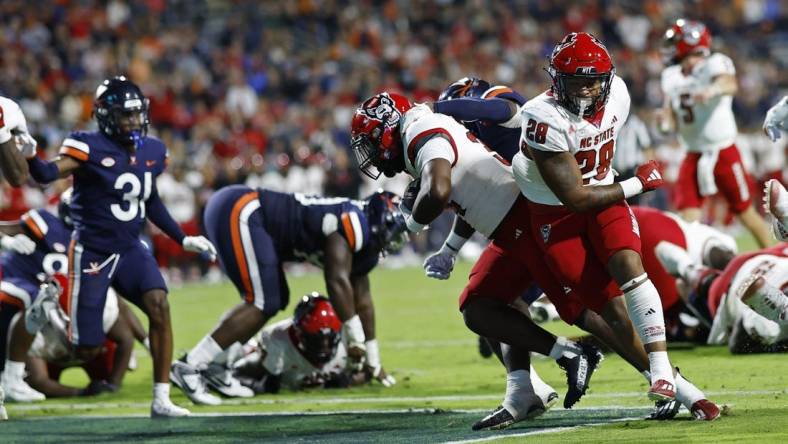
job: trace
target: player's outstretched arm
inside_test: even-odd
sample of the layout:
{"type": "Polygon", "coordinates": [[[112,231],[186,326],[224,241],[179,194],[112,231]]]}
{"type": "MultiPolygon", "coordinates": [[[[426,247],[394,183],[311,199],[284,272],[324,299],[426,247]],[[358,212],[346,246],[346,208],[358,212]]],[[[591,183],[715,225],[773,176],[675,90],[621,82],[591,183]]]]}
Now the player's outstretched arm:
{"type": "Polygon", "coordinates": [[[550,152],[533,149],[529,151],[548,187],[554,192],[561,202],[574,212],[582,212],[609,206],[616,202],[657,188],[664,183],[656,162],[652,161],[642,165],[638,168],[636,176],[623,182],[609,185],[591,186],[584,186],[579,167],[576,160],[570,152],[550,152]]]}
{"type": "Polygon", "coordinates": [[[28,373],[28,381],[33,388],[44,394],[49,398],[60,397],[71,397],[83,395],[85,391],[76,387],[72,387],[61,384],[57,381],[50,378],[47,368],[47,364],[43,359],[28,357],[26,364],[28,373]]]}
{"type": "Polygon", "coordinates": [[[60,178],[64,178],[70,175],[81,166],[81,162],[69,156],[59,156],[51,161],[43,160],[35,156],[27,158],[27,162],[31,175],[38,183],[47,184],[52,182],[60,178]]]}
{"type": "Polygon", "coordinates": [[[29,167],[23,155],[17,148],[17,145],[12,137],[5,142],[0,144],[0,168],[2,172],[2,176],[14,187],[18,187],[24,184],[29,177],[29,167]]]}
{"type": "Polygon", "coordinates": [[[473,121],[482,120],[497,123],[503,123],[508,121],[518,114],[519,106],[510,100],[499,98],[495,98],[485,99],[473,97],[462,97],[454,99],[435,102],[432,106],[433,110],[437,113],[448,115],[462,121],[473,121]]]}
{"type": "Polygon", "coordinates": [[[23,150],[32,148],[34,156],[36,147],[35,140],[29,135],[24,115],[20,107],[13,101],[5,99],[0,107],[0,169],[4,178],[14,187],[20,186],[26,182],[29,177],[29,169],[25,159],[26,155],[23,150]]]}

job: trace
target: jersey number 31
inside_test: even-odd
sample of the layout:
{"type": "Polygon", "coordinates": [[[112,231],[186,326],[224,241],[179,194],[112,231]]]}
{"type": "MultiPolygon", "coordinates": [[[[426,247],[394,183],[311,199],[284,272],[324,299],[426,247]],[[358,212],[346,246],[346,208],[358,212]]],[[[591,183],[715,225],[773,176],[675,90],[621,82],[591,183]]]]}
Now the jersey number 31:
{"type": "Polygon", "coordinates": [[[141,218],[145,218],[145,202],[150,196],[152,184],[152,176],[150,172],[144,172],[144,188],[136,175],[127,172],[118,176],[114,184],[114,189],[123,192],[122,198],[123,202],[119,204],[111,204],[110,209],[114,217],[121,221],[126,222],[134,220],[139,214],[141,218]]]}

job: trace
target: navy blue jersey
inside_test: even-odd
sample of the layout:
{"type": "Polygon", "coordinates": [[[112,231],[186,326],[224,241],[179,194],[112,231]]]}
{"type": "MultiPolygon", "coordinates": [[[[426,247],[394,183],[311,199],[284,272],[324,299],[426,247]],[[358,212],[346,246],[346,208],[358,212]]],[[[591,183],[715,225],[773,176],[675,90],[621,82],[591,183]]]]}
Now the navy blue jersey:
{"type": "MultiPolygon", "coordinates": [[[[521,134],[521,128],[508,128],[489,121],[480,120],[469,124],[473,126],[469,128],[484,144],[510,162],[519,149],[519,141],[521,134]]],[[[510,100],[521,107],[527,100],[518,93],[507,87],[494,87],[487,91],[482,97],[486,99],[497,98],[510,100]]]]}
{"type": "Polygon", "coordinates": [[[56,272],[67,273],[67,266],[68,258],[66,254],[72,231],[56,216],[44,210],[30,210],[22,216],[21,221],[27,235],[36,242],[36,249],[32,254],[28,255],[7,251],[0,254],[0,266],[2,270],[3,279],[17,278],[25,280],[37,287],[39,280],[38,275],[43,272],[50,275],[56,272]]]}
{"type": "Polygon", "coordinates": [[[373,240],[367,218],[363,210],[364,202],[341,198],[331,198],[308,196],[301,194],[286,194],[268,190],[259,189],[259,198],[261,205],[259,210],[262,214],[264,228],[274,240],[280,261],[307,261],[322,268],[325,243],[328,236],[334,232],[338,232],[346,239],[353,254],[352,274],[357,275],[367,274],[374,268],[378,261],[380,250],[373,240]]]}
{"type": "Polygon", "coordinates": [[[73,132],[65,139],[59,154],[72,157],[83,163],[74,173],[73,197],[70,209],[75,228],[75,239],[89,248],[105,252],[119,252],[137,244],[146,218],[146,203],[155,187],[155,179],[166,168],[167,154],[164,144],[156,138],[145,137],[136,152],[132,154],[99,132],[73,132]]]}

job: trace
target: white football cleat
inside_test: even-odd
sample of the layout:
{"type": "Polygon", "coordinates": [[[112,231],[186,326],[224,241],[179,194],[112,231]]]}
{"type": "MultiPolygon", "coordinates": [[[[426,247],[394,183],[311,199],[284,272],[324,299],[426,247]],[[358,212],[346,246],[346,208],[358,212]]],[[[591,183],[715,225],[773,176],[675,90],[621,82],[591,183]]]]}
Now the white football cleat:
{"type": "Polygon", "coordinates": [[[239,380],[233,376],[231,370],[222,365],[216,364],[212,364],[201,374],[207,385],[221,394],[228,397],[237,397],[248,398],[254,396],[254,390],[241,384],[239,380]]]}
{"type": "Polygon", "coordinates": [[[219,406],[222,402],[220,398],[210,393],[207,388],[201,372],[184,361],[179,360],[174,362],[171,367],[170,376],[171,381],[185,393],[195,404],[219,406]]]}
{"type": "Polygon", "coordinates": [[[765,211],[771,214],[775,218],[772,222],[772,230],[775,236],[779,240],[784,241],[788,240],[788,192],[779,181],[774,178],[766,182],[764,192],[764,207],[765,211]]]}
{"type": "Polygon", "coordinates": [[[42,401],[46,399],[45,395],[29,386],[23,379],[11,377],[4,371],[1,377],[0,375],[0,382],[5,392],[5,398],[12,401],[19,402],[33,402],[42,401]]]}
{"type": "Polygon", "coordinates": [[[151,405],[151,418],[185,417],[190,415],[190,411],[188,409],[180,407],[172,403],[170,399],[155,398],[151,405]]]}
{"type": "Polygon", "coordinates": [[[8,420],[8,417],[6,409],[4,405],[5,396],[4,391],[2,387],[2,385],[0,385],[0,420],[8,420]]]}

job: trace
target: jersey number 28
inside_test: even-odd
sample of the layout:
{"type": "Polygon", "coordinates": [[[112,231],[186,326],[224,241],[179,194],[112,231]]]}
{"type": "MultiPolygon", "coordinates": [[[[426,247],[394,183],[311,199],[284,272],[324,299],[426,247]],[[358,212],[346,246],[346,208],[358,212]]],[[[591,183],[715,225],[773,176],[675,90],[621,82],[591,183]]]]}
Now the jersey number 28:
{"type": "Polygon", "coordinates": [[[118,176],[114,184],[114,189],[124,192],[122,198],[124,203],[116,204],[112,204],[110,207],[112,213],[119,221],[128,222],[134,220],[138,214],[143,218],[145,217],[145,202],[150,196],[152,185],[152,176],[150,172],[144,172],[144,188],[137,176],[131,173],[124,173],[118,176]]]}

